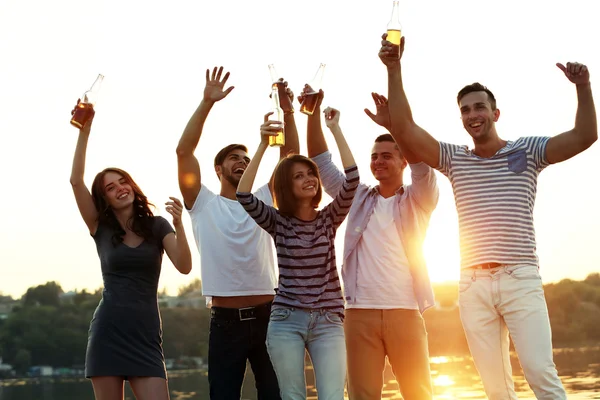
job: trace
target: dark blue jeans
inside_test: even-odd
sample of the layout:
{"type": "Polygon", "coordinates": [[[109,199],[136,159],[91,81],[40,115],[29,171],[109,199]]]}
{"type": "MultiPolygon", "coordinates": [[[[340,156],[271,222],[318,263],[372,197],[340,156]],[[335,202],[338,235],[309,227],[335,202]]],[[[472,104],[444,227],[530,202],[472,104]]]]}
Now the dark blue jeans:
{"type": "Polygon", "coordinates": [[[209,338],[208,375],[211,400],[239,400],[248,360],[255,377],[258,400],[281,400],[277,378],[266,348],[266,338],[269,319],[270,303],[249,309],[234,309],[215,307],[211,308],[211,317],[209,338]]]}

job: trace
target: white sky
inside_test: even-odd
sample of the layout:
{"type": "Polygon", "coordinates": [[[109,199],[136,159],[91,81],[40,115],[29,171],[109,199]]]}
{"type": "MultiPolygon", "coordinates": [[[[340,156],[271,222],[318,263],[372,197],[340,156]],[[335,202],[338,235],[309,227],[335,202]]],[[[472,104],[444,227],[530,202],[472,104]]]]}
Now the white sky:
{"type": "MultiPolygon", "coordinates": [[[[374,183],[368,167],[372,140],[382,132],[362,111],[365,107],[373,108],[370,91],[387,94],[386,71],[376,55],[390,15],[393,1],[306,0],[302,2],[267,0],[245,1],[239,0],[155,2],[149,1],[1,0],[0,5],[0,153],[2,226],[0,230],[0,292],[18,297],[29,287],[55,279],[66,290],[101,287],[102,281],[96,249],[77,210],[69,182],[71,163],[78,131],[69,125],[70,112],[75,102],[101,72],[105,77],[88,151],[86,182],[90,185],[95,174],[108,165],[126,169],[158,207],[157,214],[168,217],[163,204],[170,195],[178,196],[175,148],[185,125],[201,99],[206,69],[220,64],[232,73],[229,82],[237,88],[213,108],[198,149],[204,183],[218,191],[212,161],[217,151],[228,143],[245,142],[253,153],[259,141],[258,127],[269,108],[270,77],[267,65],[272,62],[298,95],[303,84],[312,78],[320,62],[326,63],[324,104],[342,110],[341,124],[357,160],[363,180],[374,183]]],[[[556,62],[578,61],[589,65],[593,82],[600,72],[600,25],[592,12],[593,0],[541,1],[403,0],[400,8],[406,47],[403,66],[405,85],[416,121],[439,140],[472,145],[461,125],[454,96],[462,86],[479,80],[494,92],[502,113],[496,128],[502,138],[512,140],[524,135],[553,135],[572,128],[576,109],[575,88],[555,66],[556,62]]],[[[547,282],[569,277],[577,280],[600,268],[597,228],[600,224],[593,160],[600,158],[598,143],[578,157],[545,170],[540,176],[535,217],[542,274],[547,282]]],[[[447,179],[439,174],[440,202],[433,215],[425,248],[433,281],[456,280],[459,272],[458,229],[452,193],[447,179]]],[[[199,276],[200,266],[188,216],[184,218],[194,257],[193,272],[187,276],[179,275],[165,255],[161,285],[174,295],[178,287],[199,276]]],[[[276,161],[278,151],[270,150],[258,175],[265,181],[276,161]]],[[[302,150],[306,152],[305,116],[296,113],[302,150]]],[[[338,233],[337,250],[341,254],[343,233],[338,233]]]]}

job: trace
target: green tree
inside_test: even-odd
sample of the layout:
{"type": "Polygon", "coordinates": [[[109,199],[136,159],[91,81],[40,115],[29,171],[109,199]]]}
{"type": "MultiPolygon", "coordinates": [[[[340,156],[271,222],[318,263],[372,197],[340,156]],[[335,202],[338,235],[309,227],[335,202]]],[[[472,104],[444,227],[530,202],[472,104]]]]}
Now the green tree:
{"type": "Polygon", "coordinates": [[[53,281],[45,284],[37,286],[33,288],[29,288],[23,297],[22,301],[24,306],[33,306],[37,305],[48,306],[58,306],[60,302],[60,296],[63,292],[61,286],[53,281]]]}
{"type": "Polygon", "coordinates": [[[202,287],[201,279],[197,278],[196,277],[193,281],[186,285],[180,286],[178,290],[178,296],[181,297],[196,291],[201,291],[202,287]]]}
{"type": "Polygon", "coordinates": [[[23,374],[31,367],[31,354],[28,350],[24,349],[19,349],[16,354],[15,359],[13,363],[14,368],[18,373],[23,374]]]}

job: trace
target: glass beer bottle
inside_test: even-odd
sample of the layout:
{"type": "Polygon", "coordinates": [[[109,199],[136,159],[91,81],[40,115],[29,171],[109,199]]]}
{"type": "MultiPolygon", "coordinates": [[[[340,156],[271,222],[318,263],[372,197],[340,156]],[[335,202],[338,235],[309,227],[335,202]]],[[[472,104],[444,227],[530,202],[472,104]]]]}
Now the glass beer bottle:
{"type": "MultiPolygon", "coordinates": [[[[399,0],[393,1],[393,6],[392,15],[390,20],[387,26],[387,40],[393,44],[398,46],[400,45],[402,28],[400,21],[399,14],[399,0]]],[[[398,49],[399,52],[399,46],[398,49]]]]}
{"type": "Polygon", "coordinates": [[[82,129],[88,122],[92,115],[94,106],[97,100],[98,95],[100,88],[102,82],[104,77],[102,74],[99,74],[95,81],[89,90],[84,93],[81,100],[77,106],[75,111],[71,119],[70,123],[78,129],[82,129]]]}
{"type": "Polygon", "coordinates": [[[275,69],[274,64],[269,64],[269,68],[271,76],[272,83],[272,87],[276,87],[278,90],[280,105],[285,114],[294,112],[292,101],[287,95],[285,86],[283,80],[281,80],[275,69]]]}
{"type": "Polygon", "coordinates": [[[269,136],[269,146],[275,146],[279,147],[285,145],[284,120],[284,112],[280,105],[279,92],[277,86],[273,84],[272,88],[271,99],[273,106],[272,110],[273,114],[269,118],[270,120],[279,121],[280,123],[280,129],[277,133],[277,136],[269,136]]]}
{"type": "Polygon", "coordinates": [[[304,97],[300,107],[301,112],[307,115],[312,115],[316,107],[318,101],[319,91],[321,89],[322,81],[324,73],[325,64],[321,63],[318,70],[313,79],[308,85],[311,87],[312,91],[304,94],[304,97]]]}

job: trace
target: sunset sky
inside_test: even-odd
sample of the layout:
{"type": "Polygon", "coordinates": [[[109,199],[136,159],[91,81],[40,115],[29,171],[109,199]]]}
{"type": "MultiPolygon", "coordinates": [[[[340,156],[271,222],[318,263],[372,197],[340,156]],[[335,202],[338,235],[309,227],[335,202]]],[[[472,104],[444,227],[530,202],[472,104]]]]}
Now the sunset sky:
{"type": "MultiPolygon", "coordinates": [[[[370,148],[375,137],[384,132],[363,113],[365,106],[374,110],[370,92],[387,93],[386,69],[376,56],[392,10],[392,0],[353,2],[337,0],[306,0],[302,2],[267,0],[245,1],[240,0],[156,2],[146,1],[4,0],[0,2],[0,98],[1,166],[0,292],[19,298],[28,287],[55,280],[66,290],[94,289],[103,285],[96,248],[78,212],[68,180],[78,131],[69,125],[71,108],[100,72],[105,76],[88,150],[86,180],[89,187],[96,173],[110,165],[128,170],[157,208],[156,213],[171,219],[163,207],[169,196],[181,197],[177,183],[175,148],[185,125],[202,98],[206,69],[222,65],[232,73],[228,83],[236,87],[231,94],[212,109],[197,151],[204,181],[214,192],[220,188],[211,163],[217,151],[229,143],[245,142],[253,153],[259,142],[259,127],[269,107],[270,79],[268,64],[273,63],[297,95],[304,83],[312,78],[320,62],[327,63],[323,84],[325,104],[341,110],[341,126],[356,157],[363,181],[375,182],[369,170],[370,148]]],[[[576,90],[554,63],[577,61],[589,66],[593,90],[600,96],[596,77],[600,76],[600,29],[590,1],[551,2],[545,1],[401,0],[401,17],[406,44],[403,66],[405,86],[416,121],[440,141],[473,145],[461,124],[455,93],[466,84],[479,81],[494,91],[501,114],[496,130],[503,139],[512,140],[528,135],[555,135],[573,127],[576,107],[576,90]]],[[[600,159],[600,144],[562,164],[550,166],[540,174],[535,219],[542,276],[547,283],[565,278],[580,279],[600,269],[598,187],[595,160],[600,159]]],[[[432,217],[424,249],[433,281],[457,280],[459,271],[458,226],[453,196],[448,180],[439,173],[440,202],[432,217]]],[[[194,268],[189,276],[180,275],[165,256],[160,286],[172,294],[198,276],[201,268],[187,214],[184,219],[193,253],[194,268]]],[[[274,168],[278,151],[269,149],[256,182],[264,182],[274,168]]],[[[306,153],[306,116],[296,113],[302,152],[306,153]]],[[[343,233],[339,232],[336,250],[341,257],[343,233]]],[[[326,132],[330,148],[335,149],[333,138],[326,132]]],[[[341,164],[335,150],[335,163],[341,164]]]]}

